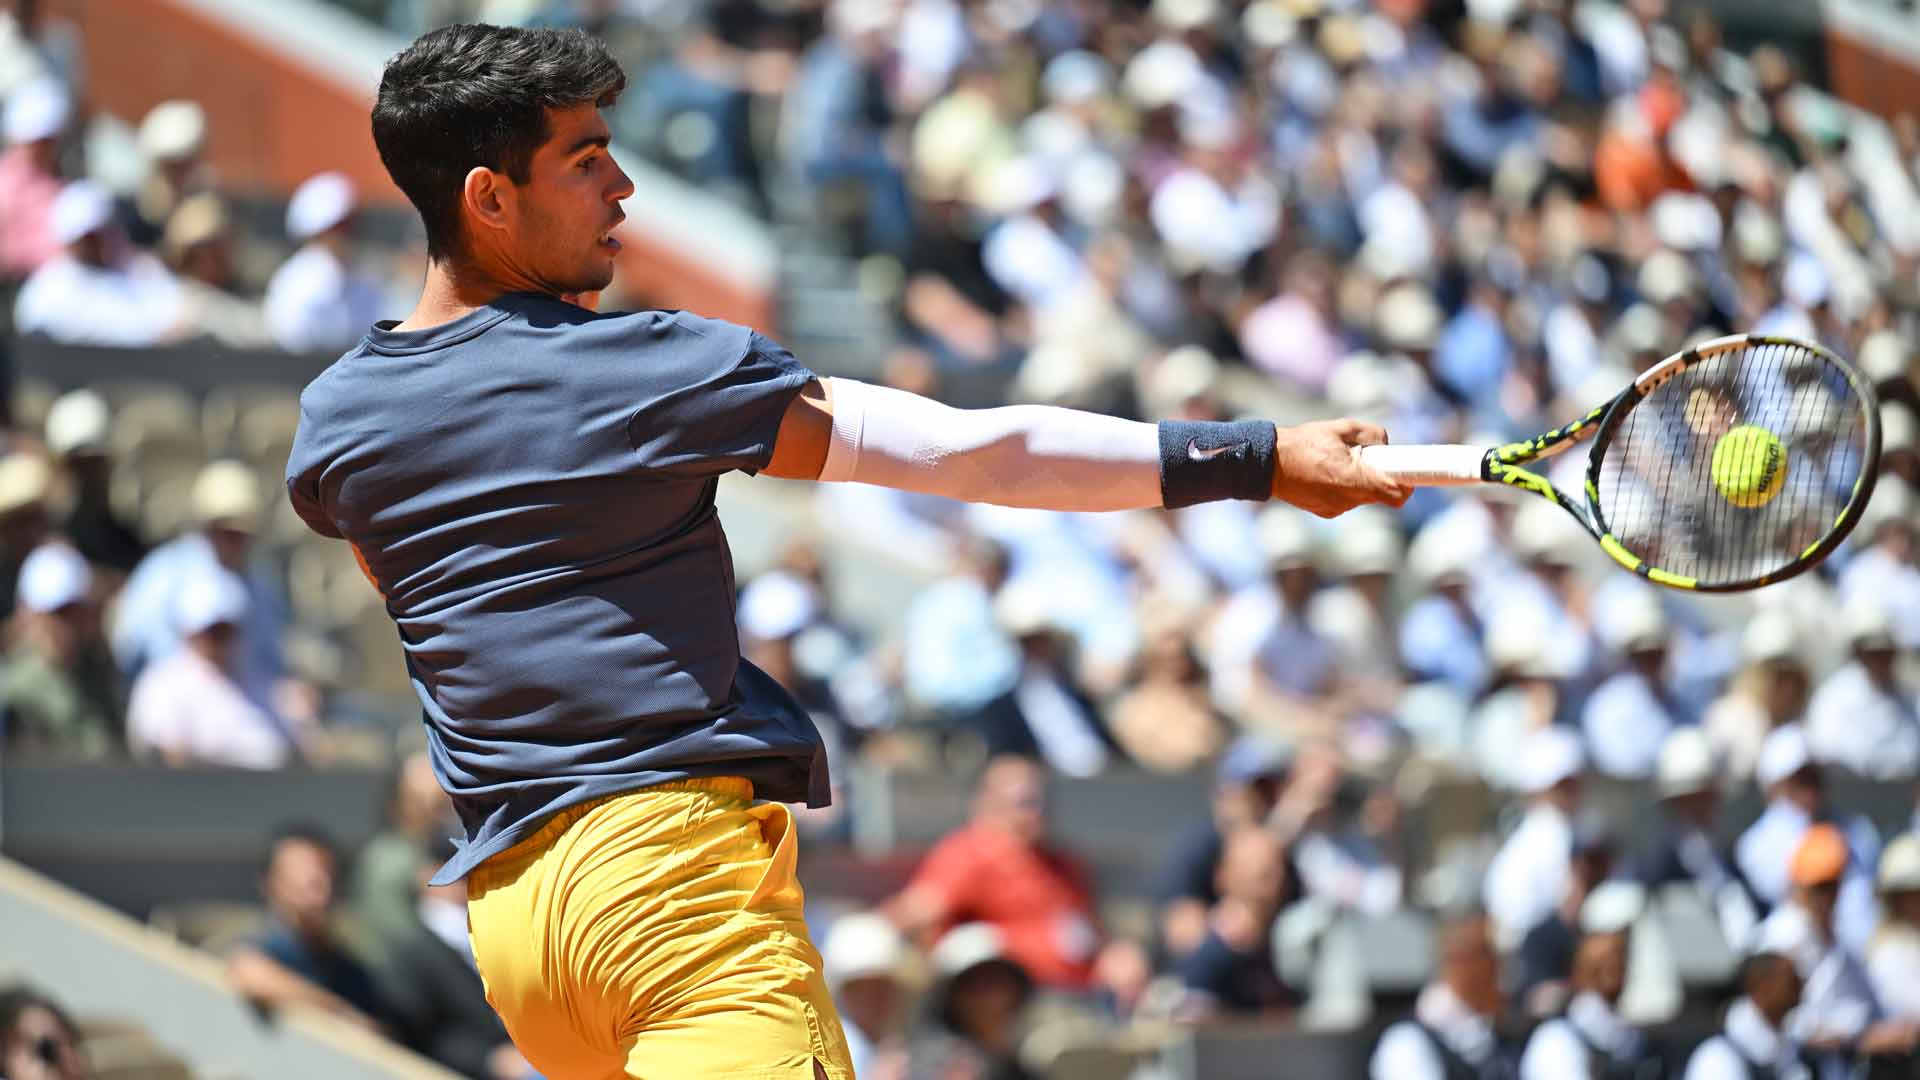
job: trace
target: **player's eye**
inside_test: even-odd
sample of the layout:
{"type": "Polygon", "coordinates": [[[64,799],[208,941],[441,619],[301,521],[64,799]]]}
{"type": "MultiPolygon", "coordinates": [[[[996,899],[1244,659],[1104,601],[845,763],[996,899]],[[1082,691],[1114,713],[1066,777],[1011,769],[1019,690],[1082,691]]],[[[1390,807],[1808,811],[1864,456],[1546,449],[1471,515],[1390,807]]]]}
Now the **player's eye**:
{"type": "Polygon", "coordinates": [[[593,166],[597,161],[597,155],[589,155],[581,160],[576,167],[584,173],[591,172],[593,166]]]}

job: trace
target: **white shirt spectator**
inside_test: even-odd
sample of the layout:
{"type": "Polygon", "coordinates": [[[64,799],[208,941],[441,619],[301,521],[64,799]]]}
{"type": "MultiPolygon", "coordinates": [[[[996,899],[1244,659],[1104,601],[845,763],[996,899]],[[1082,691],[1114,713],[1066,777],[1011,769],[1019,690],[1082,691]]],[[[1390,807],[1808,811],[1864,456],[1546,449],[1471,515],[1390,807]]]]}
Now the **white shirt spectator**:
{"type": "Polygon", "coordinates": [[[1751,1080],[1759,1069],[1771,1069],[1773,1075],[1784,1077],[1794,1075],[1790,1070],[1797,1060],[1792,1043],[1782,1032],[1772,1027],[1749,998],[1742,997],[1729,1007],[1722,1031],[1704,1041],[1689,1058],[1682,1080],[1751,1080]]]}
{"type": "Polygon", "coordinates": [[[196,762],[245,768],[272,769],[285,765],[291,756],[292,744],[279,722],[226,674],[191,648],[181,648],[143,671],[132,689],[128,715],[128,738],[136,752],[183,756],[196,762]]]}
{"type": "Polygon", "coordinates": [[[1476,1068],[1490,1063],[1498,1048],[1493,1027],[1486,1018],[1473,1011],[1444,983],[1433,983],[1424,989],[1415,1003],[1414,1020],[1402,1020],[1384,1031],[1369,1064],[1370,1080],[1443,1080],[1447,1075],[1445,1063],[1432,1041],[1436,1035],[1451,1053],[1476,1068]]]}
{"type": "Polygon", "coordinates": [[[1034,214],[1026,213],[1008,219],[987,233],[983,244],[982,259],[988,272],[999,285],[1038,313],[1070,297],[1086,271],[1081,255],[1050,226],[1034,214]]]}
{"type": "Polygon", "coordinates": [[[264,300],[268,330],[279,347],[294,352],[324,352],[345,350],[357,342],[380,316],[383,302],[382,289],[372,280],[350,269],[325,245],[311,242],[296,252],[271,277],[264,300]]]}
{"type": "Polygon", "coordinates": [[[1556,907],[1567,888],[1572,848],[1571,825],[1565,814],[1551,804],[1535,803],[1499,850],[1489,867],[1484,886],[1484,904],[1502,942],[1515,944],[1556,907]]]}
{"type": "Polygon", "coordinates": [[[1865,601],[1880,603],[1891,617],[1896,639],[1907,649],[1920,650],[1920,566],[1893,557],[1885,548],[1876,546],[1862,551],[1847,562],[1838,582],[1839,602],[1843,608],[1865,601]]]}
{"type": "Polygon", "coordinates": [[[1881,1005],[1890,1017],[1920,1021],[1920,929],[1906,923],[1889,921],[1869,940],[1865,961],[1870,983],[1881,1005]]]}
{"type": "Polygon", "coordinates": [[[185,295],[165,265],[146,253],[131,252],[112,267],[92,266],[64,253],[55,256],[29,275],[15,303],[14,319],[18,332],[43,334],[60,343],[138,348],[156,345],[177,337],[184,327],[186,312],[185,295]]]}
{"type": "Polygon", "coordinates": [[[1194,168],[1182,168],[1165,179],[1155,190],[1150,201],[1149,216],[1160,237],[1177,258],[1221,272],[1231,271],[1272,239],[1278,222],[1278,196],[1270,184],[1252,175],[1231,190],[1206,173],[1194,168]]]}
{"type": "MultiPolygon", "coordinates": [[[[1802,808],[1786,799],[1774,799],[1736,842],[1735,855],[1742,877],[1765,904],[1780,904],[1788,894],[1788,869],[1793,854],[1813,820],[1802,808]]],[[[1878,833],[1863,817],[1837,822],[1846,834],[1852,859],[1842,884],[1836,912],[1836,927],[1839,939],[1855,948],[1864,944],[1877,924],[1877,905],[1869,876],[1859,868],[1876,865],[1879,849],[1878,833]]]]}
{"type": "Polygon", "coordinates": [[[1420,197],[1407,187],[1396,182],[1388,182],[1365,198],[1359,206],[1359,220],[1365,236],[1365,252],[1370,264],[1385,272],[1421,276],[1431,268],[1434,257],[1434,228],[1427,209],[1420,197]]]}
{"type": "Polygon", "coordinates": [[[1868,974],[1852,949],[1843,943],[1824,940],[1807,911],[1790,900],[1775,909],[1761,925],[1757,937],[1757,948],[1790,956],[1804,983],[1800,1003],[1788,1020],[1789,1034],[1802,1043],[1823,1039],[1858,1037],[1881,1014],[1868,974]]]}
{"type": "Polygon", "coordinates": [[[1582,712],[1582,725],[1595,768],[1608,776],[1642,780],[1653,773],[1661,745],[1676,722],[1641,672],[1630,669],[1613,675],[1596,688],[1582,712]]]}
{"type": "Polygon", "coordinates": [[[1835,670],[1817,689],[1809,702],[1806,725],[1807,736],[1815,758],[1823,763],[1842,766],[1865,778],[1881,780],[1913,778],[1920,769],[1920,714],[1912,697],[1875,684],[1859,661],[1852,661],[1835,670]]]}
{"type": "Polygon", "coordinates": [[[1529,1039],[1519,1065],[1520,1080],[1555,1080],[1596,1075],[1592,1060],[1592,1047],[1617,1060],[1636,1060],[1645,1054],[1645,1041],[1639,1032],[1624,1021],[1604,999],[1590,992],[1582,992],[1572,999],[1564,1016],[1544,1021],[1529,1039]]]}

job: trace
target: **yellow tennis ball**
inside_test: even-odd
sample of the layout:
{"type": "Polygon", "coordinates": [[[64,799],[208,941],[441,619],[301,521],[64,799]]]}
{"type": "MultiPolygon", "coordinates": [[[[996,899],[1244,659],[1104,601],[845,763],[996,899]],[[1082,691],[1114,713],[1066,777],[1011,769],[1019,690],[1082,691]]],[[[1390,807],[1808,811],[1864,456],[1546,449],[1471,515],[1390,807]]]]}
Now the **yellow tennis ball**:
{"type": "Polygon", "coordinates": [[[1764,505],[1776,497],[1784,485],[1789,469],[1788,452],[1780,439],[1769,430],[1750,424],[1736,425],[1717,440],[1712,454],[1711,476],[1720,494],[1736,506],[1752,508],[1764,505]]]}

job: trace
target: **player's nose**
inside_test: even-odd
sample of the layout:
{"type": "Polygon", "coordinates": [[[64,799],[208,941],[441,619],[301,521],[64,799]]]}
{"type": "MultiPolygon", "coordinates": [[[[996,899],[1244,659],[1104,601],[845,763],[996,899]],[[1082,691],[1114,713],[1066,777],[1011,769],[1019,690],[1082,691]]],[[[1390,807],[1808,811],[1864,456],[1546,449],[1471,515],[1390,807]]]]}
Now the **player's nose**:
{"type": "Polygon", "coordinates": [[[607,193],[609,203],[617,203],[631,197],[635,191],[635,186],[628,174],[616,164],[614,170],[614,180],[607,193]]]}

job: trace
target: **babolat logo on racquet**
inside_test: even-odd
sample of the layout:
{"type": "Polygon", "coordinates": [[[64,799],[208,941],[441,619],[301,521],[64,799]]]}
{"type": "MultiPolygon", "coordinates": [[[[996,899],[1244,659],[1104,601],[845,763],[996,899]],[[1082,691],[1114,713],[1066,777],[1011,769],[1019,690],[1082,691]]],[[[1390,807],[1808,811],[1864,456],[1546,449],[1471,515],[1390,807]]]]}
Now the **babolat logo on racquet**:
{"type": "Polygon", "coordinates": [[[1573,516],[1619,565],[1661,585],[1702,592],[1739,592],[1791,578],[1822,561],[1851,532],[1873,492],[1882,447],[1878,406],[1870,384],[1847,362],[1819,344],[1778,336],[1736,335],[1703,342],[1649,367],[1616,396],[1575,421],[1532,438],[1495,446],[1443,445],[1357,447],[1357,459],[1412,484],[1437,487],[1496,482],[1550,499],[1573,516]],[[1536,465],[1583,442],[1590,444],[1581,501],[1567,496],[1536,465]]]}

